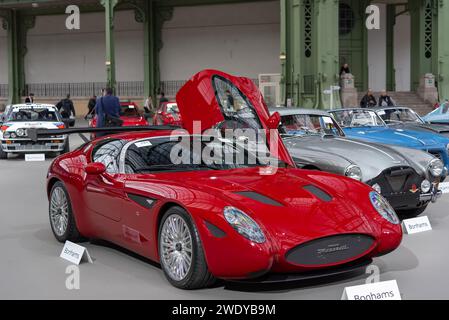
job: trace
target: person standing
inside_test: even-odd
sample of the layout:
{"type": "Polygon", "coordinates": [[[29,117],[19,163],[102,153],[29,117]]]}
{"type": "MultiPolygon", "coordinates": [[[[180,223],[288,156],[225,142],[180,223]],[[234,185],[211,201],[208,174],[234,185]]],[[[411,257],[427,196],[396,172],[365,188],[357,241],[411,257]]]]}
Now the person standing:
{"type": "Polygon", "coordinates": [[[371,89],[369,89],[367,93],[362,99],[360,103],[360,107],[363,108],[372,108],[376,107],[377,103],[376,99],[375,98],[371,89]]]}
{"type": "Polygon", "coordinates": [[[349,66],[350,65],[346,63],[343,65],[342,66],[340,70],[340,77],[345,74],[350,74],[351,72],[349,66]]]}
{"type": "MultiPolygon", "coordinates": [[[[95,108],[95,112],[97,117],[96,122],[96,128],[111,127],[120,126],[124,123],[120,118],[120,110],[121,110],[119,98],[113,95],[113,91],[110,87],[105,90],[105,95],[97,99],[95,108]]],[[[97,134],[97,136],[101,136],[104,134],[97,134]]]]}
{"type": "Polygon", "coordinates": [[[144,106],[145,113],[152,113],[153,109],[154,111],[154,106],[152,97],[150,94],[146,100],[144,106]]]}
{"type": "Polygon", "coordinates": [[[160,107],[162,103],[165,103],[170,101],[165,97],[165,93],[163,92],[160,93],[159,105],[160,107]]]}
{"type": "Polygon", "coordinates": [[[25,102],[26,103],[34,103],[34,95],[35,94],[31,93],[26,97],[25,102]]]}
{"type": "Polygon", "coordinates": [[[75,118],[76,114],[73,102],[70,98],[70,94],[67,94],[66,98],[57,103],[56,107],[59,111],[60,112],[63,119],[63,120],[67,120],[71,118],[73,116],[75,118]]]}
{"type": "Polygon", "coordinates": [[[379,99],[378,106],[381,107],[392,107],[396,105],[395,101],[387,94],[386,90],[383,90],[379,99]]]}
{"type": "Polygon", "coordinates": [[[94,115],[95,113],[95,108],[97,97],[95,95],[90,98],[87,106],[88,110],[88,112],[84,118],[86,120],[89,115],[94,115]]]}

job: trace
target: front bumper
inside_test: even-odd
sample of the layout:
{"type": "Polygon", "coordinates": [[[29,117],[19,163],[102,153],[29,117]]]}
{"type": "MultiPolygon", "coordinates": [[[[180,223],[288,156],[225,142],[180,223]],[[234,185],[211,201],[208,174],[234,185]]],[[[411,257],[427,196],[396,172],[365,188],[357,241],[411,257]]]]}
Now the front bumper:
{"type": "Polygon", "coordinates": [[[8,139],[0,140],[1,147],[4,152],[9,153],[24,153],[47,152],[59,152],[63,151],[66,143],[66,138],[54,138],[52,139],[40,139],[36,142],[32,142],[31,140],[21,139],[8,139]]]}
{"type": "Polygon", "coordinates": [[[369,258],[367,259],[363,259],[342,265],[335,267],[328,268],[320,270],[312,271],[301,273],[270,273],[251,279],[230,279],[227,281],[241,284],[267,284],[284,283],[306,281],[316,280],[330,277],[334,277],[341,276],[363,270],[372,263],[373,259],[369,258]]]}
{"type": "Polygon", "coordinates": [[[433,192],[425,194],[421,194],[420,197],[420,201],[425,202],[430,202],[435,203],[442,195],[442,191],[437,189],[436,187],[435,187],[433,192]]]}

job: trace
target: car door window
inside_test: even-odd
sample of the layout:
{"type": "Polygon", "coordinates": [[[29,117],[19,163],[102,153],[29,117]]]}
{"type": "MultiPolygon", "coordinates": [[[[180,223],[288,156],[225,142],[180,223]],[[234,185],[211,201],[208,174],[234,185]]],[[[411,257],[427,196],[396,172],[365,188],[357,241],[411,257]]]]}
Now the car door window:
{"type": "Polygon", "coordinates": [[[98,162],[104,164],[106,168],[106,172],[111,174],[115,174],[119,173],[119,159],[120,153],[123,147],[128,141],[115,139],[113,140],[109,140],[102,144],[95,147],[92,154],[92,158],[93,162],[98,162]]]}
{"type": "Polygon", "coordinates": [[[231,82],[219,76],[213,76],[213,84],[216,94],[217,101],[220,107],[224,117],[229,125],[229,122],[237,122],[236,127],[242,128],[262,129],[258,116],[254,108],[244,94],[231,82]]]}

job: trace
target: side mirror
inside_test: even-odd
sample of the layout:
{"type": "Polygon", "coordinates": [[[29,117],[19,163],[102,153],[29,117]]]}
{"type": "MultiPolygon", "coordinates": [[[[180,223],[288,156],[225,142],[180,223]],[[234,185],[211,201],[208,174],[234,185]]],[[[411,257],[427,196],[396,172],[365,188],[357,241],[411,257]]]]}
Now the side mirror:
{"type": "Polygon", "coordinates": [[[106,173],[106,168],[104,164],[102,163],[98,163],[91,163],[86,166],[85,170],[87,174],[94,175],[99,175],[104,173],[105,171],[106,173]]]}
{"type": "Polygon", "coordinates": [[[268,129],[273,130],[277,130],[281,121],[281,117],[279,113],[277,112],[276,112],[272,114],[268,120],[267,127],[268,125],[268,129]]]}

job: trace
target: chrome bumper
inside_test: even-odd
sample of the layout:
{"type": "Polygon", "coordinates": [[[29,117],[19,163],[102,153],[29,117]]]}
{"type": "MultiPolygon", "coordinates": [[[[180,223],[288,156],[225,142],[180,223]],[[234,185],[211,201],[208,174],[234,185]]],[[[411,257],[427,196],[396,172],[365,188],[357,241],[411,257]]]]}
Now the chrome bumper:
{"type": "Polygon", "coordinates": [[[442,195],[442,191],[440,190],[435,191],[430,193],[422,194],[420,196],[420,201],[426,202],[430,201],[433,203],[435,203],[442,195]]]}

